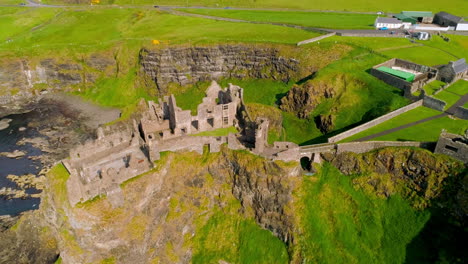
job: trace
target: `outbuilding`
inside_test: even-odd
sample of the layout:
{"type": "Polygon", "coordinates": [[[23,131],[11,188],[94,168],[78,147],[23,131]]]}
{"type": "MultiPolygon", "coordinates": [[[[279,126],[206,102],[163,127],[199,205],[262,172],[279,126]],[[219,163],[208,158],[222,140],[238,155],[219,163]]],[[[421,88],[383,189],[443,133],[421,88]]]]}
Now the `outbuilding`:
{"type": "Polygon", "coordinates": [[[402,18],[407,18],[412,20],[413,21],[408,21],[402,20],[406,22],[417,23],[415,22],[423,23],[427,23],[429,24],[433,22],[433,20],[434,16],[432,12],[426,11],[402,11],[400,15],[401,15],[402,18]]]}
{"type": "Polygon", "coordinates": [[[458,23],[455,30],[458,31],[468,31],[468,21],[463,21],[459,23],[458,23]]]}
{"type": "Polygon", "coordinates": [[[468,76],[468,66],[466,62],[465,58],[463,58],[456,61],[452,61],[447,64],[440,67],[439,70],[438,79],[443,82],[450,83],[454,82],[460,79],[468,76]]]}
{"type": "Polygon", "coordinates": [[[388,28],[389,29],[397,29],[403,27],[403,22],[395,18],[382,17],[378,17],[376,20],[374,26],[375,24],[376,29],[388,28]]]}
{"type": "Polygon", "coordinates": [[[458,24],[459,23],[463,21],[464,20],[460,17],[442,11],[442,12],[437,13],[434,18],[433,23],[442,26],[447,26],[456,27],[458,24]]]}

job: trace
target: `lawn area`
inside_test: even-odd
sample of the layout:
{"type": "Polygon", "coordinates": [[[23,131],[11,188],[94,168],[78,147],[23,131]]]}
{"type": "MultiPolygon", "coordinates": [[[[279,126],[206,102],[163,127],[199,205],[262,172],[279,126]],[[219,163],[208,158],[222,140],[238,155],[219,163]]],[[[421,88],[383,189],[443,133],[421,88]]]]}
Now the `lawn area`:
{"type": "Polygon", "coordinates": [[[444,117],[433,120],[414,126],[383,136],[377,138],[374,140],[407,141],[423,141],[434,142],[438,140],[441,130],[445,129],[449,132],[459,134],[464,134],[465,130],[468,129],[468,120],[464,120],[458,119],[454,120],[448,117],[444,117]]]}
{"type": "Polygon", "coordinates": [[[436,95],[432,96],[445,102],[446,102],[445,110],[449,108],[461,98],[461,97],[455,94],[449,92],[445,90],[443,90],[436,95]]]}
{"type": "Polygon", "coordinates": [[[411,43],[408,39],[400,38],[393,38],[371,37],[347,37],[334,36],[321,40],[320,43],[334,43],[336,42],[350,44],[354,46],[357,46],[378,51],[382,49],[386,49],[402,47],[409,47],[413,46],[415,47],[419,44],[411,43]]]}
{"type": "Polygon", "coordinates": [[[226,136],[230,134],[231,133],[238,133],[238,132],[235,127],[229,127],[227,128],[220,128],[215,130],[202,132],[197,134],[193,134],[192,136],[226,136]]]}
{"type": "Polygon", "coordinates": [[[285,94],[291,87],[294,83],[286,83],[278,81],[269,80],[263,79],[246,79],[242,80],[236,79],[222,79],[219,83],[223,88],[228,86],[229,83],[242,87],[244,91],[244,103],[260,103],[266,105],[273,106],[277,105],[278,99],[285,95],[285,94]]]}
{"type": "Polygon", "coordinates": [[[433,95],[435,91],[437,91],[441,86],[445,85],[445,83],[441,81],[437,80],[434,80],[423,87],[424,90],[426,95],[433,95]]]}
{"type": "Polygon", "coordinates": [[[349,142],[371,135],[390,129],[397,127],[433,116],[440,114],[441,112],[422,106],[402,114],[376,126],[368,129],[352,136],[343,140],[342,142],[349,142]]]}
{"type": "MultiPolygon", "coordinates": [[[[101,0],[101,4],[130,5],[154,5],[155,3],[159,5],[197,6],[226,7],[270,8],[293,9],[324,10],[351,11],[370,11],[375,12],[379,11],[390,12],[399,12],[403,10],[421,10],[423,4],[424,10],[436,12],[443,10],[460,16],[464,16],[468,15],[468,9],[465,0],[452,0],[448,3],[434,0],[428,0],[424,2],[418,1],[413,1],[397,0],[383,3],[379,2],[363,0],[355,0],[351,1],[343,0],[337,0],[333,1],[325,0],[298,0],[294,1],[288,0],[221,0],[160,0],[156,2],[153,0],[101,0]]],[[[79,2],[89,5],[89,1],[55,0],[43,0],[42,3],[64,3],[75,4],[79,2]]]]}
{"type": "Polygon", "coordinates": [[[205,15],[222,17],[238,19],[250,21],[284,23],[310,27],[344,29],[374,29],[373,25],[377,15],[362,14],[342,13],[305,12],[277,11],[234,10],[214,9],[181,9],[181,11],[205,15]]]}
{"type": "Polygon", "coordinates": [[[462,96],[468,93],[468,81],[463,80],[459,80],[453,84],[445,90],[462,96]]]}
{"type": "MultiPolygon", "coordinates": [[[[445,64],[449,61],[457,60],[458,58],[439,49],[427,46],[416,46],[416,47],[396,49],[382,51],[382,53],[392,58],[394,57],[411,61],[416,63],[425,65],[430,66],[445,64]],[[429,56],[426,54],[432,54],[429,56]]],[[[450,49],[448,46],[446,49],[450,49]]]]}

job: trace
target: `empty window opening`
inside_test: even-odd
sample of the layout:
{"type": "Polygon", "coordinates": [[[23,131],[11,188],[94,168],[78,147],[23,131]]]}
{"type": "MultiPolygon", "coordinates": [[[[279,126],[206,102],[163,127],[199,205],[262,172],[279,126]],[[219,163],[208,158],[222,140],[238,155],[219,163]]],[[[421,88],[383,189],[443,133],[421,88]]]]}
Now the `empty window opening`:
{"type": "Polygon", "coordinates": [[[458,152],[458,149],[454,147],[447,145],[444,147],[449,150],[454,152],[458,152]]]}
{"type": "Polygon", "coordinates": [[[223,110],[227,110],[228,109],[228,105],[223,105],[223,110]]]}
{"type": "Polygon", "coordinates": [[[229,121],[228,117],[223,117],[223,119],[224,125],[228,125],[229,121]]]}
{"type": "Polygon", "coordinates": [[[191,123],[193,128],[197,130],[198,130],[198,122],[196,119],[195,121],[191,121],[193,122],[191,123]]]}
{"type": "Polygon", "coordinates": [[[214,119],[213,118],[209,118],[208,120],[207,118],[207,123],[212,127],[214,127],[214,119]]]}

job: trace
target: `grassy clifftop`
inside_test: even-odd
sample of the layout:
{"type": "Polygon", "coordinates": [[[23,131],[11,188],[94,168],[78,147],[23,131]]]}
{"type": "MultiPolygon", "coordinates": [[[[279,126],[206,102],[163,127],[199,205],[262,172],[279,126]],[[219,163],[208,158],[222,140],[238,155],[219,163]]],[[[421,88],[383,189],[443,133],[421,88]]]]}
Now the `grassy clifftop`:
{"type": "MultiPolygon", "coordinates": [[[[468,10],[464,4],[464,0],[453,0],[447,5],[439,1],[429,0],[431,1],[417,1],[409,2],[401,0],[383,3],[361,0],[346,1],[346,0],[329,1],[321,0],[298,0],[294,1],[282,0],[195,0],[188,1],[184,0],[161,0],[157,1],[151,0],[101,0],[101,4],[132,5],[164,5],[197,6],[228,7],[270,8],[298,9],[321,10],[354,11],[372,11],[399,12],[403,10],[412,10],[433,11],[435,12],[443,10],[449,11],[461,15],[468,15],[468,10]]],[[[43,2],[49,3],[72,4],[90,4],[89,0],[44,0],[43,2]]]]}

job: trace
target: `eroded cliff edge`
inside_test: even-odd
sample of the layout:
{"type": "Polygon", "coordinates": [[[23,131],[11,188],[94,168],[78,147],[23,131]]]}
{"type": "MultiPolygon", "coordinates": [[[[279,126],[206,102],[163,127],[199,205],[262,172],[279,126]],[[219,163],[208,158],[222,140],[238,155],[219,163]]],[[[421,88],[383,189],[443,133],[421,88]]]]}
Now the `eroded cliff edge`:
{"type": "MultiPolygon", "coordinates": [[[[46,250],[39,248],[39,252],[52,258],[59,253],[63,263],[98,263],[105,260],[121,263],[190,263],[211,252],[214,260],[237,264],[240,259],[226,257],[216,250],[237,252],[239,245],[238,236],[228,236],[250,221],[270,232],[282,242],[288,251],[290,263],[299,263],[314,256],[308,256],[308,249],[304,247],[304,205],[303,195],[307,193],[306,181],[314,185],[314,176],[304,176],[298,163],[272,162],[243,151],[233,151],[224,147],[220,153],[165,153],[152,171],[121,184],[122,192],[106,197],[98,197],[72,208],[66,200],[65,185],[67,178],[66,170],[59,165],[53,168],[48,175],[48,186],[41,209],[26,217],[29,222],[34,221],[44,233],[38,237],[53,246],[46,250]],[[205,238],[207,227],[210,232],[217,232],[215,241],[205,238]],[[120,199],[123,205],[119,207],[112,207],[111,199],[120,199]],[[55,240],[58,250],[53,248],[55,240]]],[[[441,199],[446,199],[446,190],[456,190],[459,202],[457,206],[451,206],[448,215],[455,215],[461,212],[466,191],[459,187],[463,181],[463,165],[447,157],[433,154],[425,150],[402,148],[387,148],[359,155],[349,153],[325,157],[343,173],[351,177],[355,189],[362,190],[372,196],[376,195],[384,200],[395,195],[401,196],[419,210],[432,206],[440,206],[441,199]]],[[[23,232],[26,221],[20,222],[17,229],[11,232],[23,232]]],[[[406,245],[399,245],[403,250],[406,245]]]]}

